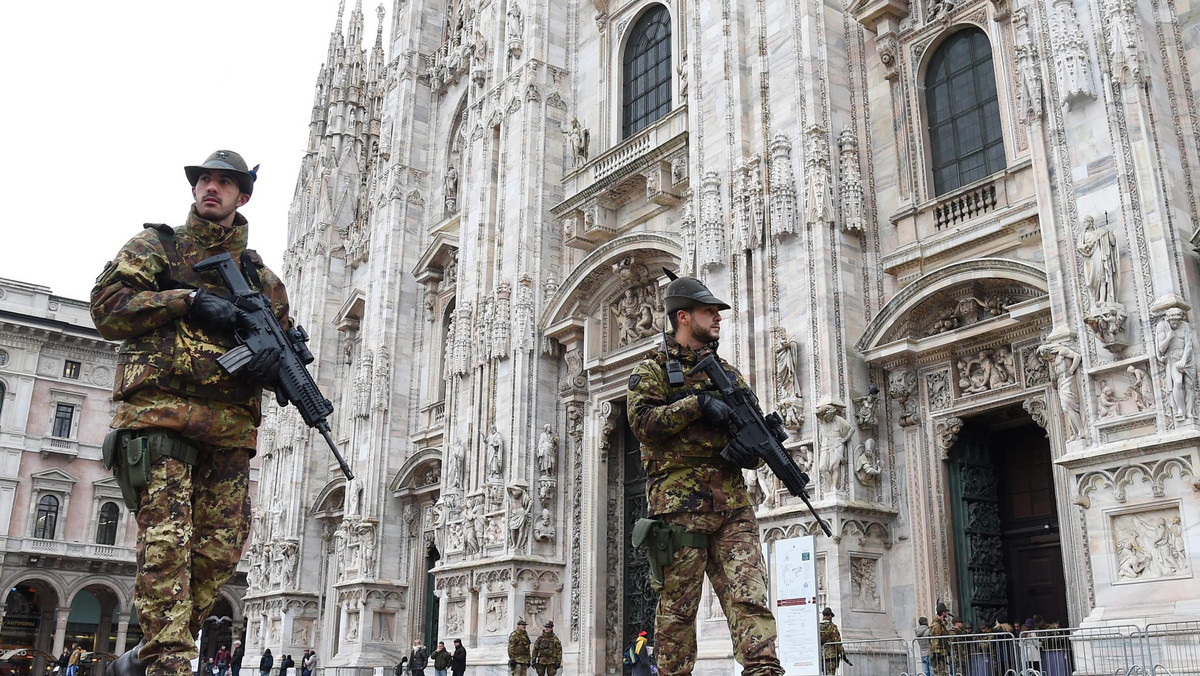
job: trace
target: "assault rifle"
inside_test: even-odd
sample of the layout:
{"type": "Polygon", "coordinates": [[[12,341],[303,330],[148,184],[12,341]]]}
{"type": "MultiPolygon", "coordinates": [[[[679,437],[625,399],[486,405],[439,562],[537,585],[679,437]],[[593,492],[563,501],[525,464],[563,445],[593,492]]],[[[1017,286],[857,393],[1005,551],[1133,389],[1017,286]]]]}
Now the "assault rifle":
{"type": "Polygon", "coordinates": [[[730,447],[735,447],[732,454],[728,449],[721,451],[724,458],[733,461],[731,456],[752,454],[764,460],[773,473],[777,476],[792,495],[801,498],[826,535],[832,537],[832,530],[816,513],[806,493],[806,487],[811,479],[793,461],[781,443],[789,437],[783,428],[782,420],[775,411],[765,417],[747,389],[739,388],[720,364],[715,355],[709,354],[690,370],[689,376],[704,371],[720,392],[723,401],[732,411],[729,422],[731,434],[730,447]]]}
{"type": "Polygon", "coordinates": [[[260,293],[253,290],[229,253],[222,253],[200,262],[193,267],[196,272],[203,272],[215,269],[233,296],[232,302],[241,310],[235,335],[239,345],[216,360],[230,374],[240,371],[257,353],[272,348],[279,349],[281,362],[278,382],[273,385],[277,402],[281,407],[291,403],[295,405],[306,425],[319,431],[326,441],[347,481],[353,480],[354,476],[331,436],[331,429],[327,419],[334,411],[332,403],[324,397],[305,366],[315,359],[307,347],[308,335],[301,326],[285,331],[276,317],[270,300],[260,293]]]}

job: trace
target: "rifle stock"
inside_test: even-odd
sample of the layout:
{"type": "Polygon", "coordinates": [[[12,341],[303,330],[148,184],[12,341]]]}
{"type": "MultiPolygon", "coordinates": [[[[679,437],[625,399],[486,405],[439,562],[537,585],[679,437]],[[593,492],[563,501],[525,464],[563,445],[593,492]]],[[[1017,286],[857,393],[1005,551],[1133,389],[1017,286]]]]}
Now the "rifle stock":
{"type": "Polygon", "coordinates": [[[832,531],[816,512],[807,496],[806,487],[810,479],[794,462],[781,443],[789,437],[782,427],[782,421],[776,412],[765,417],[749,392],[737,386],[720,364],[715,355],[711,354],[702,359],[688,374],[703,372],[707,374],[720,393],[723,400],[733,412],[730,420],[731,442],[761,458],[789,491],[792,495],[801,498],[826,535],[832,537],[832,531]]]}
{"type": "Polygon", "coordinates": [[[353,480],[354,476],[335,444],[327,418],[334,410],[331,402],[323,396],[305,365],[315,360],[305,344],[308,339],[307,333],[299,326],[291,330],[284,330],[275,315],[269,299],[252,289],[229,253],[222,253],[202,261],[193,267],[198,273],[215,269],[233,296],[233,301],[240,311],[236,335],[239,345],[217,360],[228,373],[236,373],[256,354],[273,347],[280,350],[280,373],[278,382],[274,386],[277,402],[282,406],[292,403],[297,409],[306,425],[319,431],[327,443],[347,480],[353,480]]]}

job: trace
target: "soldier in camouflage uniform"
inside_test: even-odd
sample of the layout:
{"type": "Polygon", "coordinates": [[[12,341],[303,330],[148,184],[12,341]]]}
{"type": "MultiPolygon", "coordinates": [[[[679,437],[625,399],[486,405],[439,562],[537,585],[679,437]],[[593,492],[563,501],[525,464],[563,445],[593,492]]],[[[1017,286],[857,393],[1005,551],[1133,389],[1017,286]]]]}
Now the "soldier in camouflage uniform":
{"type": "Polygon", "coordinates": [[[841,640],[840,632],[833,620],[835,613],[827,606],[822,613],[823,618],[819,628],[819,637],[822,654],[822,674],[831,675],[836,674],[841,662],[841,658],[845,653],[841,640]]]}
{"type": "Polygon", "coordinates": [[[949,670],[949,639],[936,637],[942,637],[950,635],[950,630],[946,625],[949,613],[944,603],[938,602],[936,609],[937,613],[934,619],[930,622],[929,635],[932,639],[930,646],[930,661],[933,667],[935,676],[948,676],[949,670]]]}
{"type": "Polygon", "coordinates": [[[553,630],[554,625],[552,621],[546,621],[543,632],[536,640],[533,645],[531,657],[538,676],[554,676],[561,666],[562,656],[562,645],[559,639],[555,634],[553,630]]]}
{"type": "Polygon", "coordinates": [[[247,246],[247,220],[236,211],[252,196],[255,174],[235,152],[217,151],[202,165],[185,167],[195,201],[183,227],[149,226],[128,242],[100,274],[91,293],[91,315],[100,334],[110,340],[122,340],[112,398],[117,404],[110,437],[118,447],[138,441],[151,449],[147,486],[131,492],[138,525],[137,564],[134,594],[144,641],[109,666],[110,676],[189,676],[190,660],[196,656],[196,637],[220,590],[234,571],[249,531],[249,463],[255,449],[262,389],[279,375],[279,353],[265,354],[235,376],[224,372],[215,359],[236,345],[233,333],[240,310],[219,294],[228,292],[215,272],[195,273],[191,266],[214,255],[228,251],[239,263],[254,287],[271,299],[283,328],[290,328],[287,297],[283,284],[247,246]]]}
{"type": "Polygon", "coordinates": [[[530,655],[531,642],[526,629],[527,623],[521,618],[517,623],[517,627],[510,635],[508,639],[508,651],[510,676],[525,676],[531,660],[530,655]]]}
{"type": "MultiPolygon", "coordinates": [[[[693,671],[697,649],[695,620],[706,573],[727,615],[735,656],[746,676],[780,676],[783,672],[776,653],[777,624],[768,606],[767,581],[752,502],[739,465],[720,456],[729,441],[729,410],[705,372],[688,375],[688,371],[717,348],[722,310],[729,308],[696,279],[682,276],[668,284],[663,301],[675,336],[664,336],[664,346],[637,365],[628,383],[628,420],[641,445],[641,458],[647,474],[647,513],[681,532],[682,546],[663,570],[663,584],[653,583],[660,596],[656,614],[657,664],[660,676],[685,676],[693,671]],[[682,385],[671,386],[667,369],[671,361],[681,366],[682,385]]],[[[738,386],[747,387],[743,378],[723,359],[720,365],[735,376],[738,386]]]]}

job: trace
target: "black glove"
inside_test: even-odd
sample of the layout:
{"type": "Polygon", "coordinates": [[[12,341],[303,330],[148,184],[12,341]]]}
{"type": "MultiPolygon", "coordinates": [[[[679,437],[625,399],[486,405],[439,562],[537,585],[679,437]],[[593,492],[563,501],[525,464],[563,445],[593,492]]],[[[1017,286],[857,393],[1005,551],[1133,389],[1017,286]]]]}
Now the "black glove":
{"type": "Polygon", "coordinates": [[[721,456],[727,461],[738,467],[745,469],[756,469],[761,461],[758,455],[750,451],[740,444],[735,444],[731,443],[724,448],[721,452],[721,456]]]}
{"type": "Polygon", "coordinates": [[[727,425],[732,412],[729,406],[721,399],[705,393],[700,393],[696,395],[699,405],[701,418],[718,427],[727,425]]]}
{"type": "Polygon", "coordinates": [[[192,300],[190,315],[191,319],[202,328],[223,333],[232,333],[236,327],[240,311],[233,303],[226,299],[200,288],[196,290],[195,295],[192,300]]]}
{"type": "Polygon", "coordinates": [[[281,353],[279,347],[271,346],[255,354],[245,366],[246,372],[253,376],[257,381],[270,385],[275,383],[278,379],[281,366],[281,353]]]}
{"type": "Polygon", "coordinates": [[[516,665],[515,659],[514,661],[510,659],[508,665],[510,669],[515,669],[516,665]]]}

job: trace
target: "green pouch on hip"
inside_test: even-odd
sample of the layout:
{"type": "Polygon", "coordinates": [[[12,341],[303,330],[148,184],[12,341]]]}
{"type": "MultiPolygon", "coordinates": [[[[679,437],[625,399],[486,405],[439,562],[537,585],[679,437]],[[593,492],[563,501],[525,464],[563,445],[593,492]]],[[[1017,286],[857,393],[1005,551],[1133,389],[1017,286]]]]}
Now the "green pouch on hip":
{"type": "Polygon", "coordinates": [[[152,462],[151,440],[143,435],[129,440],[124,449],[124,470],[127,476],[130,487],[137,489],[143,489],[149,485],[152,462]]]}

